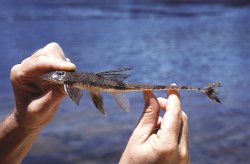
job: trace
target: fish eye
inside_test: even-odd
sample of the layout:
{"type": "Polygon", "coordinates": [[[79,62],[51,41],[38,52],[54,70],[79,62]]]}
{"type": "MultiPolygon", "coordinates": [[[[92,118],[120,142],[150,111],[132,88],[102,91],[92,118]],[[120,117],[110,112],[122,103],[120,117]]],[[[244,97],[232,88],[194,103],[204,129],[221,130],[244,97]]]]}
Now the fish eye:
{"type": "Polygon", "coordinates": [[[63,71],[57,71],[56,74],[60,76],[66,75],[65,74],[65,72],[63,71]]]}

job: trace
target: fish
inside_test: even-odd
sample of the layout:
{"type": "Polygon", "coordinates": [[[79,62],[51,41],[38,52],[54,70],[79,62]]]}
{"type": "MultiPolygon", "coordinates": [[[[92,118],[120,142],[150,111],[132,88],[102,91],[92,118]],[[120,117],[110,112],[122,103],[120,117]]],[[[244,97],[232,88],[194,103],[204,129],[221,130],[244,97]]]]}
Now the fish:
{"type": "Polygon", "coordinates": [[[124,72],[128,71],[133,69],[131,68],[122,68],[118,69],[110,70],[94,73],[87,72],[67,71],[55,71],[44,74],[38,77],[46,82],[55,84],[59,84],[63,85],[65,90],[69,96],[71,100],[75,102],[78,106],[83,94],[83,90],[88,90],[91,98],[95,106],[101,113],[105,114],[102,92],[106,92],[110,93],[114,96],[117,103],[124,111],[128,112],[130,109],[130,104],[128,98],[121,93],[128,92],[141,92],[146,91],[169,90],[188,90],[199,91],[205,93],[209,98],[215,102],[220,103],[221,102],[217,95],[217,88],[222,86],[220,82],[215,82],[211,84],[207,87],[203,88],[188,86],[166,85],[153,85],[133,83],[127,83],[123,82],[130,76],[124,72]]]}

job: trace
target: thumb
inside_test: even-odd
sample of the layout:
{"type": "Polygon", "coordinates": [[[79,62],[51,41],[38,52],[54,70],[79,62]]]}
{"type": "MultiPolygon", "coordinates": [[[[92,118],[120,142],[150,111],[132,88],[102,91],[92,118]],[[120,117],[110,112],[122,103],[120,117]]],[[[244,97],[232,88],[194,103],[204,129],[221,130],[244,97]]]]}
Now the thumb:
{"type": "Polygon", "coordinates": [[[159,112],[160,110],[159,105],[157,100],[151,91],[145,91],[144,94],[145,107],[140,120],[135,131],[139,133],[144,141],[152,134],[154,129],[157,125],[158,118],[159,116],[159,112]]]}

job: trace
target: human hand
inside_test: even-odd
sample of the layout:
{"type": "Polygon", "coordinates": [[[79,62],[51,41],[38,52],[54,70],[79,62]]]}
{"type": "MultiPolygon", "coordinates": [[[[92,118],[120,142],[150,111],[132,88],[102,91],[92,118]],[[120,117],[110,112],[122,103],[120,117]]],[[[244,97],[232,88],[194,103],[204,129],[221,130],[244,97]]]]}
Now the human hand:
{"type": "Polygon", "coordinates": [[[16,119],[20,125],[25,128],[40,128],[44,125],[49,122],[55,113],[58,106],[60,102],[66,94],[61,85],[51,84],[45,83],[41,81],[38,77],[42,74],[57,70],[75,70],[75,65],[69,62],[65,61],[65,57],[63,52],[61,48],[58,44],[54,43],[50,43],[43,48],[38,50],[31,56],[24,60],[19,64],[15,65],[11,70],[10,80],[11,80],[15,98],[16,108],[14,112],[16,119]]]}
{"type": "Polygon", "coordinates": [[[123,154],[121,158],[120,163],[127,163],[131,164],[138,163],[158,163],[156,164],[165,163],[189,163],[188,136],[188,126],[187,115],[182,111],[181,106],[180,98],[178,92],[174,90],[170,90],[168,93],[168,99],[158,98],[158,102],[151,91],[144,92],[145,108],[140,121],[134,131],[123,154]],[[165,109],[166,111],[163,117],[159,116],[160,108],[165,109]]]}

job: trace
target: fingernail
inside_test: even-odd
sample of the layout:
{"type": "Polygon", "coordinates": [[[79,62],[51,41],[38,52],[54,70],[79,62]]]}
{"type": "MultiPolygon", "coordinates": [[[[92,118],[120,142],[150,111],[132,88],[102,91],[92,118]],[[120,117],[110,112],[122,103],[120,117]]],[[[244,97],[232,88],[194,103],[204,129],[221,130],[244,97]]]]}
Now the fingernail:
{"type": "Polygon", "coordinates": [[[173,86],[177,86],[176,83],[172,83],[171,85],[173,86]]]}
{"type": "Polygon", "coordinates": [[[148,102],[149,98],[148,93],[146,90],[144,93],[144,101],[147,102],[148,102]]]}
{"type": "Polygon", "coordinates": [[[145,106],[147,107],[150,103],[150,98],[152,94],[150,91],[145,91],[144,94],[144,98],[145,106]]]}
{"type": "Polygon", "coordinates": [[[71,70],[75,70],[76,68],[75,64],[72,64],[74,63],[63,61],[65,62],[60,62],[60,64],[63,68],[61,69],[71,70]]]}
{"type": "Polygon", "coordinates": [[[68,62],[70,62],[72,61],[68,58],[66,58],[64,59],[68,62]]]}
{"type": "MultiPolygon", "coordinates": [[[[168,90],[168,96],[171,94],[176,94],[179,98],[179,93],[177,89],[172,89],[168,90]]],[[[176,83],[172,83],[171,86],[177,86],[176,83]]]]}
{"type": "Polygon", "coordinates": [[[71,60],[69,58],[65,58],[66,63],[67,61],[67,66],[69,64],[75,68],[76,68],[75,64],[71,63],[71,60]]]}

